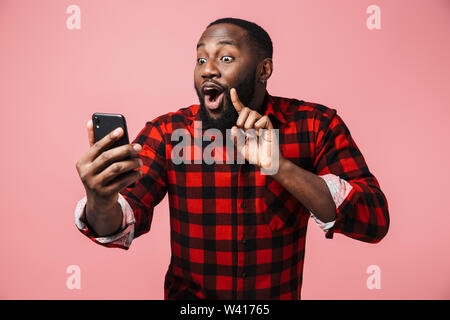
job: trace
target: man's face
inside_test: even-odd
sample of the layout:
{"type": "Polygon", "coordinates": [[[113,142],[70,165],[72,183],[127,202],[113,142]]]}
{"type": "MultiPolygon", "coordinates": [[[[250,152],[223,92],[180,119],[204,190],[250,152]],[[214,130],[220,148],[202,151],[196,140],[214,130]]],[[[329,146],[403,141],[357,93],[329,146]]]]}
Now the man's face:
{"type": "Polygon", "coordinates": [[[225,23],[210,26],[202,35],[197,45],[197,60],[194,72],[194,84],[200,103],[200,112],[203,128],[216,128],[223,130],[232,127],[236,123],[238,115],[231,101],[230,88],[235,88],[242,103],[249,107],[254,95],[257,60],[252,49],[249,44],[246,30],[234,25],[225,23]]]}

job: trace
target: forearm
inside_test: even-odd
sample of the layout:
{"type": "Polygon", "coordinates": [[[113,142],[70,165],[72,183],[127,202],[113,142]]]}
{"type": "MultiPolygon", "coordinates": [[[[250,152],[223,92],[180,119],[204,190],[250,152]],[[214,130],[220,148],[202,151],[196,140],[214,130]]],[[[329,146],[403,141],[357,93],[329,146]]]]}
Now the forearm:
{"type": "Polygon", "coordinates": [[[280,163],[278,172],[273,176],[277,181],[319,219],[324,222],[329,222],[336,219],[336,206],[325,181],[318,176],[308,171],[303,169],[287,159],[283,158],[280,163]]]}
{"type": "Polygon", "coordinates": [[[123,216],[122,209],[120,205],[117,201],[111,207],[97,206],[93,202],[88,200],[86,204],[86,221],[87,223],[97,235],[99,237],[103,237],[111,235],[115,233],[120,229],[122,222],[123,216]]]}

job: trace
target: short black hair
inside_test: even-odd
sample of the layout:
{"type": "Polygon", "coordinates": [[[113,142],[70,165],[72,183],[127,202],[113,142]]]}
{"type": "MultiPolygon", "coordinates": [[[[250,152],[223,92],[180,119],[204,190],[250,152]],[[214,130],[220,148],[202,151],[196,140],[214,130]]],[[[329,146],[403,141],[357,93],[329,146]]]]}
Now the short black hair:
{"type": "Polygon", "coordinates": [[[250,42],[252,43],[259,54],[264,58],[272,58],[273,54],[273,47],[271,39],[267,32],[263,28],[256,24],[252,22],[246,20],[235,18],[228,17],[230,18],[224,18],[218,19],[210,23],[207,27],[208,28],[211,26],[222,23],[227,23],[239,26],[247,31],[250,42]]]}

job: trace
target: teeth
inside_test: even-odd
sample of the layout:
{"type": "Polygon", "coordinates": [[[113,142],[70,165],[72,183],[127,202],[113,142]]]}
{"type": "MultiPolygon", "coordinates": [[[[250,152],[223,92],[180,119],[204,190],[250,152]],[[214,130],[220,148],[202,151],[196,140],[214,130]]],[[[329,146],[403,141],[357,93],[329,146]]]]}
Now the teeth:
{"type": "Polygon", "coordinates": [[[216,89],[214,88],[208,88],[204,90],[206,94],[207,92],[208,94],[219,90],[216,89]]]}

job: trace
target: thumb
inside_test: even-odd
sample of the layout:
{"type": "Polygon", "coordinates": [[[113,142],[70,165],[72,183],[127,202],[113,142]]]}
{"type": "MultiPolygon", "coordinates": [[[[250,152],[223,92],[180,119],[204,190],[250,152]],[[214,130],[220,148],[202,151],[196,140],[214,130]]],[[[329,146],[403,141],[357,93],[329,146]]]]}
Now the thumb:
{"type": "Polygon", "coordinates": [[[90,119],[87,123],[86,125],[88,133],[88,138],[90,146],[91,148],[94,145],[95,141],[95,139],[93,125],[92,119],[90,119]]]}

